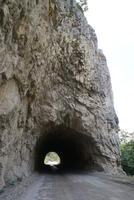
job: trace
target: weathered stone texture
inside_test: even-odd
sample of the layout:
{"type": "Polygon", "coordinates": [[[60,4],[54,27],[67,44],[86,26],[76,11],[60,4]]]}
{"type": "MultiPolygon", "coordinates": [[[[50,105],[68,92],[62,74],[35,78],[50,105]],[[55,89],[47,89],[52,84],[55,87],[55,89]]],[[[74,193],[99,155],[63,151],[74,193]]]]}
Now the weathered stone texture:
{"type": "MultiPolygon", "coordinates": [[[[97,39],[94,31],[88,24],[83,14],[75,4],[70,13],[70,1],[60,0],[22,0],[6,0],[0,2],[0,187],[10,180],[29,175],[33,168],[35,146],[36,142],[40,135],[50,131],[55,127],[62,125],[79,133],[89,136],[94,142],[95,149],[92,153],[95,163],[103,169],[108,172],[120,170],[120,154],[118,140],[118,119],[114,110],[110,78],[106,60],[101,50],[97,49],[97,39]]],[[[88,154],[88,148],[86,153],[88,154]]]]}

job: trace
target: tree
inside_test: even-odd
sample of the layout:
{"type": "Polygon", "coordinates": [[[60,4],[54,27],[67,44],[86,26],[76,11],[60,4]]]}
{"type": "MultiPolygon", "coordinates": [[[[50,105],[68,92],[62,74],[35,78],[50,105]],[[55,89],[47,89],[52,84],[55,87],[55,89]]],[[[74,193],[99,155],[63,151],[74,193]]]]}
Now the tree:
{"type": "Polygon", "coordinates": [[[128,175],[134,175],[134,141],[132,140],[128,142],[126,142],[121,144],[121,161],[123,169],[128,175]]]}
{"type": "Polygon", "coordinates": [[[128,131],[124,130],[120,130],[119,134],[120,138],[121,155],[121,163],[124,171],[129,175],[134,175],[134,132],[130,133],[128,131]]]}
{"type": "Polygon", "coordinates": [[[131,133],[126,130],[121,129],[119,133],[120,141],[121,145],[122,143],[126,143],[130,141],[130,140],[134,140],[134,132],[131,132],[131,133]]]}

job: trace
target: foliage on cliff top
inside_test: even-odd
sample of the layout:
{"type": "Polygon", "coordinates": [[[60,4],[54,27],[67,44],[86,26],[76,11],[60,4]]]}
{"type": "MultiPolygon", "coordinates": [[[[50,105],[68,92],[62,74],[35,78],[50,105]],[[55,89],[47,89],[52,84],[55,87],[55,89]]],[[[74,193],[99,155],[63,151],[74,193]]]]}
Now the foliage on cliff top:
{"type": "Polygon", "coordinates": [[[81,7],[84,12],[88,10],[88,0],[77,0],[78,5],[81,7]]]}

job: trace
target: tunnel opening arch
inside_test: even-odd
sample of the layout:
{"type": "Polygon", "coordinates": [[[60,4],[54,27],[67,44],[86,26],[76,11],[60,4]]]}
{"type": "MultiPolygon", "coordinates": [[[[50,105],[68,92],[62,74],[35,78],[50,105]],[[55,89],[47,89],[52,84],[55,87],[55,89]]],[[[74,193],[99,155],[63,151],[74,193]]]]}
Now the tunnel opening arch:
{"type": "Polygon", "coordinates": [[[48,152],[45,156],[44,160],[44,164],[50,166],[57,166],[61,164],[61,160],[59,155],[55,152],[49,151],[51,152],[48,152]]]}
{"type": "Polygon", "coordinates": [[[48,168],[48,166],[44,165],[44,160],[47,153],[52,152],[56,152],[59,156],[61,161],[58,167],[58,169],[65,170],[94,170],[101,171],[103,170],[101,166],[97,161],[97,157],[99,153],[97,149],[96,144],[92,137],[88,135],[82,133],[71,128],[62,125],[51,128],[47,133],[42,133],[37,142],[35,150],[35,159],[34,163],[35,167],[35,171],[42,172],[46,171],[48,168]]]}

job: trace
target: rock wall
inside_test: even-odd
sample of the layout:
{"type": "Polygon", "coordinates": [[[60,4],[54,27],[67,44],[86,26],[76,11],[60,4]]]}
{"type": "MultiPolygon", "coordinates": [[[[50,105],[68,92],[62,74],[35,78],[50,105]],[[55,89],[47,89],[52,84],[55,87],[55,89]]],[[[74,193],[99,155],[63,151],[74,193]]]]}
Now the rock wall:
{"type": "MultiPolygon", "coordinates": [[[[102,52],[97,46],[97,39],[94,31],[88,24],[81,10],[74,1],[74,6],[70,8],[70,0],[11,0],[1,1],[0,2],[0,187],[2,187],[9,181],[21,177],[28,176],[34,169],[35,146],[40,136],[47,134],[61,125],[66,128],[73,130],[79,134],[86,135],[89,140],[93,139],[95,150],[92,156],[95,162],[106,172],[120,172],[120,155],[118,139],[118,120],[113,105],[113,101],[110,77],[105,57],[102,52]]],[[[88,157],[88,147],[85,153],[88,157]]]]}

